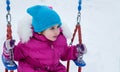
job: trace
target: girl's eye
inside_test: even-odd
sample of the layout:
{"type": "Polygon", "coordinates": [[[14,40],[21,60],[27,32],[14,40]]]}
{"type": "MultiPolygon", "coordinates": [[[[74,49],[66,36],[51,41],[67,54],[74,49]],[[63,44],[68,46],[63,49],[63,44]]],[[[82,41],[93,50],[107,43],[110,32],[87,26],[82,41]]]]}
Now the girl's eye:
{"type": "Polygon", "coordinates": [[[49,29],[53,30],[56,28],[52,27],[49,29]]]}
{"type": "Polygon", "coordinates": [[[50,30],[54,30],[55,29],[60,28],[59,24],[58,26],[54,26],[50,28],[50,30]]]}
{"type": "Polygon", "coordinates": [[[57,28],[60,28],[60,25],[58,25],[57,28]]]}

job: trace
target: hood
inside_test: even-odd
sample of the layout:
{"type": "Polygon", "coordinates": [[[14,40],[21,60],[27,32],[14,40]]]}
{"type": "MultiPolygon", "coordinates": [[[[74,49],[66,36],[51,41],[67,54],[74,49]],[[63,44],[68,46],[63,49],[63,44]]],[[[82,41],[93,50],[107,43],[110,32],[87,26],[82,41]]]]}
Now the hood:
{"type": "MultiPolygon", "coordinates": [[[[24,16],[18,23],[18,27],[17,28],[18,35],[20,39],[21,42],[24,43],[30,40],[30,39],[33,35],[32,26],[32,17],[28,15],[24,16]]],[[[62,24],[62,31],[63,33],[67,39],[71,38],[72,33],[71,32],[67,25],[67,23],[66,25],[63,21],[64,24],[62,24]]]]}
{"type": "Polygon", "coordinates": [[[32,18],[29,16],[28,15],[24,16],[18,23],[18,25],[17,29],[18,35],[20,39],[21,42],[24,43],[28,41],[29,41],[30,37],[32,37],[33,33],[32,35],[32,28],[31,24],[32,22],[32,18]]]}

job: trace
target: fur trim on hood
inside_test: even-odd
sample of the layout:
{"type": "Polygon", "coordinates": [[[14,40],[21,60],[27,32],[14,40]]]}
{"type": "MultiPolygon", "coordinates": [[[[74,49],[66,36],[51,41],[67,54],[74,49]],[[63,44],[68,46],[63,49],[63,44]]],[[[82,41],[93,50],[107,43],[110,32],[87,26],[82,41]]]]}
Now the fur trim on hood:
{"type": "MultiPolygon", "coordinates": [[[[32,33],[32,25],[31,27],[32,20],[31,16],[26,15],[26,16],[19,21],[18,26],[18,32],[17,30],[18,34],[18,35],[22,43],[25,43],[30,40],[30,36],[31,38],[33,34],[32,33]]],[[[68,28],[67,24],[62,24],[62,27],[63,33],[67,39],[71,38],[72,33],[71,33],[69,28],[68,28]]]]}
{"type": "Polygon", "coordinates": [[[30,16],[26,16],[20,20],[18,24],[18,32],[17,30],[18,34],[18,35],[20,39],[22,42],[23,43],[27,42],[27,40],[28,42],[31,36],[32,38],[32,31],[31,27],[33,27],[31,25],[32,21],[31,23],[32,19],[30,16]]]}

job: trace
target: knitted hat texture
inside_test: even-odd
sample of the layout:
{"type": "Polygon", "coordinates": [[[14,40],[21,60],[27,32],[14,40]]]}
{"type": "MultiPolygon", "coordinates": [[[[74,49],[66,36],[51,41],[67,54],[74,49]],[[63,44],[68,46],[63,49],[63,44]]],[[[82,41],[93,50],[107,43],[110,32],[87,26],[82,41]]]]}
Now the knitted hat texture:
{"type": "Polygon", "coordinates": [[[57,12],[50,8],[50,7],[42,5],[36,5],[34,6],[33,6],[27,9],[27,13],[32,16],[32,25],[35,32],[41,32],[57,24],[59,24],[61,26],[62,23],[61,22],[60,16],[57,14],[57,12]]]}

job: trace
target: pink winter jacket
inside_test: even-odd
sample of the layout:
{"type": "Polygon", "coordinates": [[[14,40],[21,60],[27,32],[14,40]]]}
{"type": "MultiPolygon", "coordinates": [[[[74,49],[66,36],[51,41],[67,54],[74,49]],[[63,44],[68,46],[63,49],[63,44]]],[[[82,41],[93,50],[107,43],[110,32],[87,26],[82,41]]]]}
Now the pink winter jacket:
{"type": "Polygon", "coordinates": [[[66,70],[65,66],[62,65],[59,60],[65,61],[68,60],[73,60],[77,58],[76,55],[77,51],[76,46],[67,46],[67,42],[66,39],[62,33],[62,31],[56,40],[54,42],[50,41],[47,39],[42,35],[35,33],[33,33],[33,35],[27,43],[23,43],[19,42],[18,45],[15,46],[14,51],[14,58],[17,62],[18,60],[18,72],[66,72],[66,70]]]}

